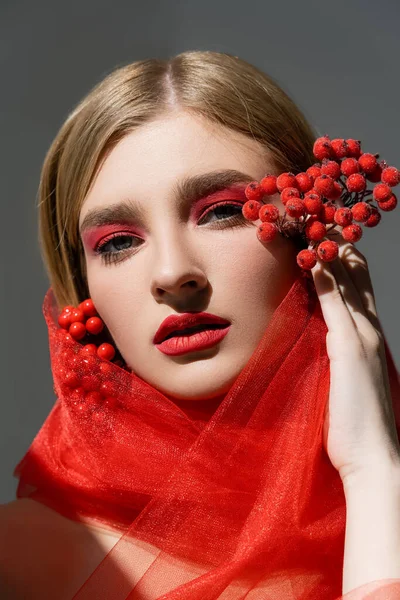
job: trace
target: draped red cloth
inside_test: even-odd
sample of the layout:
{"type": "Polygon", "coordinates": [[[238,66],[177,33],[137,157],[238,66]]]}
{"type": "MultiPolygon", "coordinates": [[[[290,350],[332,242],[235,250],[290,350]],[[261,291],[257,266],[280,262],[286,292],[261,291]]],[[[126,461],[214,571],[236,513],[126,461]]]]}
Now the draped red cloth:
{"type": "MultiPolygon", "coordinates": [[[[322,433],[325,406],[329,395],[330,373],[326,345],[327,329],[312,278],[299,275],[273,315],[257,348],[223,400],[173,401],[134,374],[95,356],[84,362],[81,343],[67,340],[57,324],[57,309],[51,287],[44,298],[43,311],[47,323],[56,403],[14,473],[20,479],[16,496],[33,498],[75,521],[86,516],[120,530],[123,535],[76,594],[74,599],[158,600],[333,600],[341,597],[346,508],[342,482],[323,448],[322,433]],[[84,392],[65,385],[65,373],[74,369],[83,387],[113,385],[115,401],[102,401],[96,408],[82,402],[84,392]]],[[[345,600],[400,598],[400,579],[380,581],[357,589],[344,596],[345,600]]],[[[397,427],[400,432],[400,378],[386,343],[386,352],[397,427]]]]}

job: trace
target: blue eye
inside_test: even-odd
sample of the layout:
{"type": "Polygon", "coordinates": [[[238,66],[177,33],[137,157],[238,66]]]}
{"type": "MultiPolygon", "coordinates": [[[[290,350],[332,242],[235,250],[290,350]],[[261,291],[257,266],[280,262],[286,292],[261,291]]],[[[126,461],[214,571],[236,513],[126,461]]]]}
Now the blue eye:
{"type": "Polygon", "coordinates": [[[126,252],[131,250],[133,246],[133,240],[141,240],[137,237],[126,233],[123,234],[117,233],[105,239],[96,249],[96,253],[100,255],[102,260],[105,264],[109,264],[120,261],[126,254],[126,252]],[[106,248],[114,248],[114,250],[106,248]]]}

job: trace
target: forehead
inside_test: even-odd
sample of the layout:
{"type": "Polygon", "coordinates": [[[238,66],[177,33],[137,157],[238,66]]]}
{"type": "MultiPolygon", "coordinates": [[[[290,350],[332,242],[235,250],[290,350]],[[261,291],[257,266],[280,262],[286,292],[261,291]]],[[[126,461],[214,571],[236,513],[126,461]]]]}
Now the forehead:
{"type": "Polygon", "coordinates": [[[223,168],[239,170],[250,174],[256,179],[261,178],[268,169],[272,170],[272,163],[262,145],[255,140],[198,116],[185,113],[178,113],[159,118],[143,125],[126,135],[112,150],[103,163],[85,200],[85,208],[96,204],[103,203],[105,198],[117,198],[134,192],[136,197],[140,197],[144,200],[157,189],[166,191],[173,186],[177,179],[223,168]]]}

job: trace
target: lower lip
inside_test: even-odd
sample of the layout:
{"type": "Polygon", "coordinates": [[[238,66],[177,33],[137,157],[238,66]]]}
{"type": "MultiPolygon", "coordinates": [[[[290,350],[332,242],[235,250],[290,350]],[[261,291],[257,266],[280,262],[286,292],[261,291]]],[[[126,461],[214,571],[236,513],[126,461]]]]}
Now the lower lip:
{"type": "Polygon", "coordinates": [[[175,336],[155,345],[160,351],[167,355],[175,356],[195,351],[204,350],[213,346],[221,341],[227,334],[230,328],[230,325],[223,329],[207,330],[181,336],[175,336]]]}

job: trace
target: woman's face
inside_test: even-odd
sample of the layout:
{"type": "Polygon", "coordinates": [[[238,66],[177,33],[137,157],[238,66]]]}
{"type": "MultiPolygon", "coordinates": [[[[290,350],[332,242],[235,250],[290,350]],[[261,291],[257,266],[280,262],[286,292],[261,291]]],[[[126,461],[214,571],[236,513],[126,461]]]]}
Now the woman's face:
{"type": "MultiPolygon", "coordinates": [[[[271,244],[263,244],[256,238],[256,227],[260,222],[253,223],[241,217],[241,208],[246,199],[243,191],[249,181],[260,179],[275,168],[260,144],[244,135],[183,111],[166,115],[140,127],[120,141],[107,157],[94,181],[82,207],[79,222],[85,254],[90,295],[125,361],[137,375],[167,395],[178,399],[199,400],[218,396],[227,392],[255,350],[274,311],[287,293],[296,276],[297,268],[295,257],[298,251],[291,242],[279,234],[271,244]],[[230,330],[219,343],[207,349],[192,351],[176,356],[164,354],[153,342],[154,335],[163,320],[170,315],[202,311],[219,316],[231,322],[230,330]]],[[[277,194],[272,200],[284,212],[277,194]]]]}

